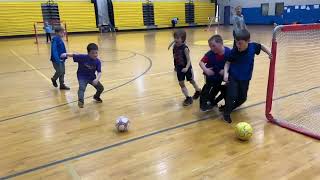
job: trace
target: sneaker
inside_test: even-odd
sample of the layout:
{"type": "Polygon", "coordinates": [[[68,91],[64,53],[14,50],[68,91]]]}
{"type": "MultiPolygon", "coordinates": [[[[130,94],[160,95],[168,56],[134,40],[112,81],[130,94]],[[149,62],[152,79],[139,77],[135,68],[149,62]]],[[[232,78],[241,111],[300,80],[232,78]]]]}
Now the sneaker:
{"type": "Polygon", "coordinates": [[[58,85],[56,81],[57,80],[55,80],[52,78],[51,77],[52,84],[54,87],[58,87],[58,85]]]}
{"type": "Polygon", "coordinates": [[[224,120],[229,123],[232,123],[232,119],[231,119],[230,115],[223,115],[224,120]]]}
{"type": "Polygon", "coordinates": [[[94,96],[93,95],[93,99],[98,103],[102,103],[103,101],[100,97],[94,96]]]}
{"type": "Polygon", "coordinates": [[[192,97],[188,97],[184,100],[183,105],[186,106],[190,105],[194,102],[193,101],[192,97]]]}
{"type": "Polygon", "coordinates": [[[194,101],[195,100],[199,98],[201,93],[201,91],[196,91],[194,95],[193,96],[194,101]]]}
{"type": "Polygon", "coordinates": [[[69,90],[71,89],[67,86],[63,84],[61,86],[60,84],[60,89],[63,90],[69,90]]]}
{"type": "Polygon", "coordinates": [[[79,108],[83,108],[84,106],[84,102],[80,101],[78,101],[78,106],[79,108]]]}
{"type": "Polygon", "coordinates": [[[205,112],[209,111],[213,109],[213,106],[209,104],[205,104],[205,105],[200,106],[200,110],[203,112],[205,112]]]}
{"type": "Polygon", "coordinates": [[[225,105],[221,105],[220,107],[219,105],[219,110],[220,112],[224,112],[225,108],[225,105]]]}

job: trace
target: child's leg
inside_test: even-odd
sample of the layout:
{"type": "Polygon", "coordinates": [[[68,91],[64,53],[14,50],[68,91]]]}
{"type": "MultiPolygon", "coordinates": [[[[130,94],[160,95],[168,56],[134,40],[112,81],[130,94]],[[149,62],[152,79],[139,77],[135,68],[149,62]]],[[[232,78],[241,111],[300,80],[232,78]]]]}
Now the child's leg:
{"type": "Polygon", "coordinates": [[[59,81],[60,83],[60,89],[62,89],[69,90],[70,88],[65,85],[64,82],[65,68],[65,63],[60,63],[60,67],[59,65],[60,71],[59,81]]]}
{"type": "Polygon", "coordinates": [[[234,108],[234,103],[236,99],[237,101],[238,96],[238,92],[239,86],[237,81],[230,77],[229,78],[229,82],[227,86],[226,102],[225,103],[224,116],[225,120],[230,123],[232,122],[230,116],[231,113],[234,108]]]}
{"type": "Polygon", "coordinates": [[[51,33],[48,33],[49,38],[50,42],[52,41],[51,37],[51,33]]]}
{"type": "Polygon", "coordinates": [[[84,93],[86,89],[88,82],[87,80],[78,79],[79,86],[78,93],[78,98],[79,102],[85,103],[84,102],[84,93]]]}
{"type": "Polygon", "coordinates": [[[211,88],[209,99],[212,105],[216,105],[217,104],[216,99],[217,94],[220,92],[221,81],[217,81],[219,82],[214,82],[212,85],[212,90],[211,88]]]}
{"type": "Polygon", "coordinates": [[[189,97],[188,89],[186,87],[184,81],[179,81],[179,84],[181,88],[182,93],[184,94],[186,98],[189,97]]]}
{"type": "Polygon", "coordinates": [[[187,106],[192,104],[193,102],[192,97],[189,96],[188,91],[188,90],[185,85],[184,81],[179,81],[179,85],[180,85],[182,91],[186,98],[183,103],[184,106],[187,106]]]}
{"type": "Polygon", "coordinates": [[[219,88],[220,93],[218,97],[215,99],[214,103],[217,104],[222,100],[225,99],[226,91],[226,86],[225,85],[221,85],[219,88]]]}
{"type": "Polygon", "coordinates": [[[238,97],[236,101],[235,102],[233,109],[234,109],[242,105],[247,99],[247,94],[249,86],[249,82],[251,81],[239,81],[238,97]]]}
{"type": "Polygon", "coordinates": [[[210,86],[207,82],[203,87],[201,92],[200,99],[200,108],[204,107],[207,103],[207,102],[209,99],[210,93],[210,89],[211,91],[212,86],[210,86]]]}
{"type": "Polygon", "coordinates": [[[93,98],[98,102],[102,102],[102,99],[100,97],[101,93],[104,91],[104,87],[103,86],[99,81],[98,84],[95,85],[91,82],[90,84],[97,90],[96,93],[93,98]]]}
{"type": "Polygon", "coordinates": [[[49,33],[46,33],[46,40],[48,44],[49,41],[49,33]]]}

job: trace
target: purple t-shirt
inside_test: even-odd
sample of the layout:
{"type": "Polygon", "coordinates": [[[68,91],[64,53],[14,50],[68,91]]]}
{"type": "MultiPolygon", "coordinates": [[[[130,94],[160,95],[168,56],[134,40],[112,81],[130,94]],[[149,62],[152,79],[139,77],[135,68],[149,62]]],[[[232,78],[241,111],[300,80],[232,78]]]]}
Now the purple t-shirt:
{"type": "Polygon", "coordinates": [[[80,54],[78,55],[74,55],[73,58],[74,62],[76,62],[78,63],[78,67],[77,74],[78,79],[94,81],[92,80],[96,79],[96,75],[95,72],[101,72],[101,63],[99,59],[93,59],[88,56],[90,55],[80,54]]]}

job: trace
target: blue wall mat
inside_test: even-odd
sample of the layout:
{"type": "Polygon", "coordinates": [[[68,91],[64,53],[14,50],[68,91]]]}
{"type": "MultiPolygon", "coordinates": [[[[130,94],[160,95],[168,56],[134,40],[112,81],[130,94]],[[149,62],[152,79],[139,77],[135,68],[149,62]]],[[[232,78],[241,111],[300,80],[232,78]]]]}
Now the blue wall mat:
{"type": "Polygon", "coordinates": [[[243,14],[245,18],[246,23],[249,24],[273,24],[274,22],[278,24],[289,24],[294,22],[307,23],[314,23],[319,21],[320,19],[320,8],[315,10],[313,5],[308,5],[310,9],[311,10],[302,9],[301,10],[299,5],[299,9],[295,9],[295,6],[287,6],[287,8],[290,8],[290,14],[289,12],[288,14],[286,10],[284,10],[283,18],[282,16],[262,16],[261,9],[260,7],[256,8],[243,8],[243,14]]]}

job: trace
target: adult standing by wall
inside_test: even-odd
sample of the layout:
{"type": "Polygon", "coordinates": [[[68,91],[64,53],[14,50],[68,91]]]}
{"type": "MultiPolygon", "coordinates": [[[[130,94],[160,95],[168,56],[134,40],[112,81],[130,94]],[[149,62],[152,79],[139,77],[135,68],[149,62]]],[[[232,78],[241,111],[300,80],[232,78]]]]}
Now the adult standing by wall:
{"type": "Polygon", "coordinates": [[[241,30],[245,30],[246,29],[247,31],[247,27],[245,23],[244,17],[242,13],[242,8],[241,6],[237,6],[235,9],[235,15],[234,13],[232,20],[233,18],[233,32],[234,42],[233,47],[236,48],[235,43],[235,35],[241,31],[241,30]]]}

